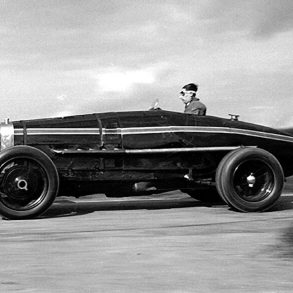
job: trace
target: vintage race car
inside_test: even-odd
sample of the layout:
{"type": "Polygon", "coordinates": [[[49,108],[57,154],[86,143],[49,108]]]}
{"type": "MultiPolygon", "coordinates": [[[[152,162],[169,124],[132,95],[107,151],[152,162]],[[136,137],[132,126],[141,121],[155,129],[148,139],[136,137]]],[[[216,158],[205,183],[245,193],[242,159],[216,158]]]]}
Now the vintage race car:
{"type": "Polygon", "coordinates": [[[288,132],[239,121],[235,115],[228,119],[209,116],[198,116],[162,110],[150,111],[116,112],[73,116],[67,117],[18,121],[1,123],[0,131],[1,137],[0,168],[0,214],[6,218],[21,219],[36,217],[48,209],[57,196],[65,195],[77,197],[93,193],[104,193],[108,196],[128,196],[179,189],[198,199],[210,200],[218,196],[235,210],[246,212],[264,211],[270,209],[282,193],[284,178],[293,174],[293,136],[288,132]]]}

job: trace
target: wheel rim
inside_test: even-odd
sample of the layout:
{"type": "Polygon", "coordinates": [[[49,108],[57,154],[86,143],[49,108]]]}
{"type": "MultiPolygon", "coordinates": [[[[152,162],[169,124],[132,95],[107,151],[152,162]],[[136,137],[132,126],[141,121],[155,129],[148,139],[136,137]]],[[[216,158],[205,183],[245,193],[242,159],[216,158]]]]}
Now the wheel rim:
{"type": "Polygon", "coordinates": [[[246,201],[251,202],[255,202],[260,201],[268,197],[272,192],[274,188],[275,184],[275,179],[274,174],[271,167],[266,163],[264,161],[255,159],[256,160],[248,160],[238,165],[234,172],[233,177],[233,186],[235,191],[240,198],[246,201]]]}
{"type": "Polygon", "coordinates": [[[10,159],[0,166],[0,200],[3,205],[10,209],[21,211],[29,210],[39,205],[44,199],[48,191],[49,182],[47,174],[42,166],[37,161],[27,158],[10,159]]]}

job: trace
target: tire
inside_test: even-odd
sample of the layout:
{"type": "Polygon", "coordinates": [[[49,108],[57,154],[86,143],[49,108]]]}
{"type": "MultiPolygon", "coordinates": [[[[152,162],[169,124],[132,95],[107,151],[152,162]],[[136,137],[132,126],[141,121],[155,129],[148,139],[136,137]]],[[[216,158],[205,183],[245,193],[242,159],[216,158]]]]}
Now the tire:
{"type": "Polygon", "coordinates": [[[57,170],[51,159],[43,152],[35,148],[28,146],[16,146],[11,148],[6,149],[0,153],[0,214],[9,219],[24,219],[33,218],[43,213],[51,206],[57,195],[59,187],[59,178],[57,170]]]}
{"type": "Polygon", "coordinates": [[[220,162],[217,168],[215,179],[216,184],[216,188],[218,192],[219,195],[223,201],[227,204],[229,204],[228,203],[224,195],[221,184],[217,183],[220,182],[220,176],[223,172],[223,168],[227,163],[229,160],[231,156],[233,156],[236,151],[239,151],[237,150],[233,151],[232,151],[225,155],[223,159],[220,162]]]}
{"type": "Polygon", "coordinates": [[[222,160],[217,168],[216,177],[216,186],[219,193],[223,200],[231,207],[236,210],[243,212],[259,212],[268,210],[272,207],[281,195],[284,183],[284,176],[282,168],[277,159],[270,153],[262,149],[252,148],[241,148],[227,154],[222,160]]]}

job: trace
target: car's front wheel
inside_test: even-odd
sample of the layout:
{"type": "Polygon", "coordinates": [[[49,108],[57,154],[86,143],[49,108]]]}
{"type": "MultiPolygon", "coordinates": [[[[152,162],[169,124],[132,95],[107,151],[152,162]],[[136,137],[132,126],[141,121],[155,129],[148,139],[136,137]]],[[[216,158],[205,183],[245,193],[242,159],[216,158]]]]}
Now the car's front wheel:
{"type": "Polygon", "coordinates": [[[268,210],[272,207],[280,196],[282,192],[284,181],[284,177],[282,167],[276,158],[270,153],[262,149],[252,148],[240,148],[226,155],[219,164],[216,174],[216,185],[219,193],[225,202],[234,209],[244,212],[255,212],[268,210]]]}
{"type": "Polygon", "coordinates": [[[27,146],[16,146],[5,150],[0,153],[0,214],[7,218],[14,219],[23,219],[35,217],[41,214],[51,206],[58,192],[59,183],[59,179],[56,167],[50,158],[43,152],[35,148],[27,146]]]}

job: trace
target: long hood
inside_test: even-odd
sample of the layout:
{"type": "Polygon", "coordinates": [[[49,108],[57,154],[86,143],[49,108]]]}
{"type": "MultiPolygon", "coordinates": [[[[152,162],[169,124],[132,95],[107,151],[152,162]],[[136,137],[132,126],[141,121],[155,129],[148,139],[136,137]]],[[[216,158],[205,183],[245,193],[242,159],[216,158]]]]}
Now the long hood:
{"type": "Polygon", "coordinates": [[[62,148],[91,149],[98,150],[102,148],[111,149],[138,149],[176,147],[210,147],[249,145],[261,146],[266,143],[280,144],[285,143],[293,143],[292,133],[254,124],[209,116],[199,116],[167,111],[136,111],[132,112],[115,112],[90,114],[56,118],[15,121],[7,125],[1,125],[1,141],[7,140],[8,144],[53,145],[62,148]]]}

